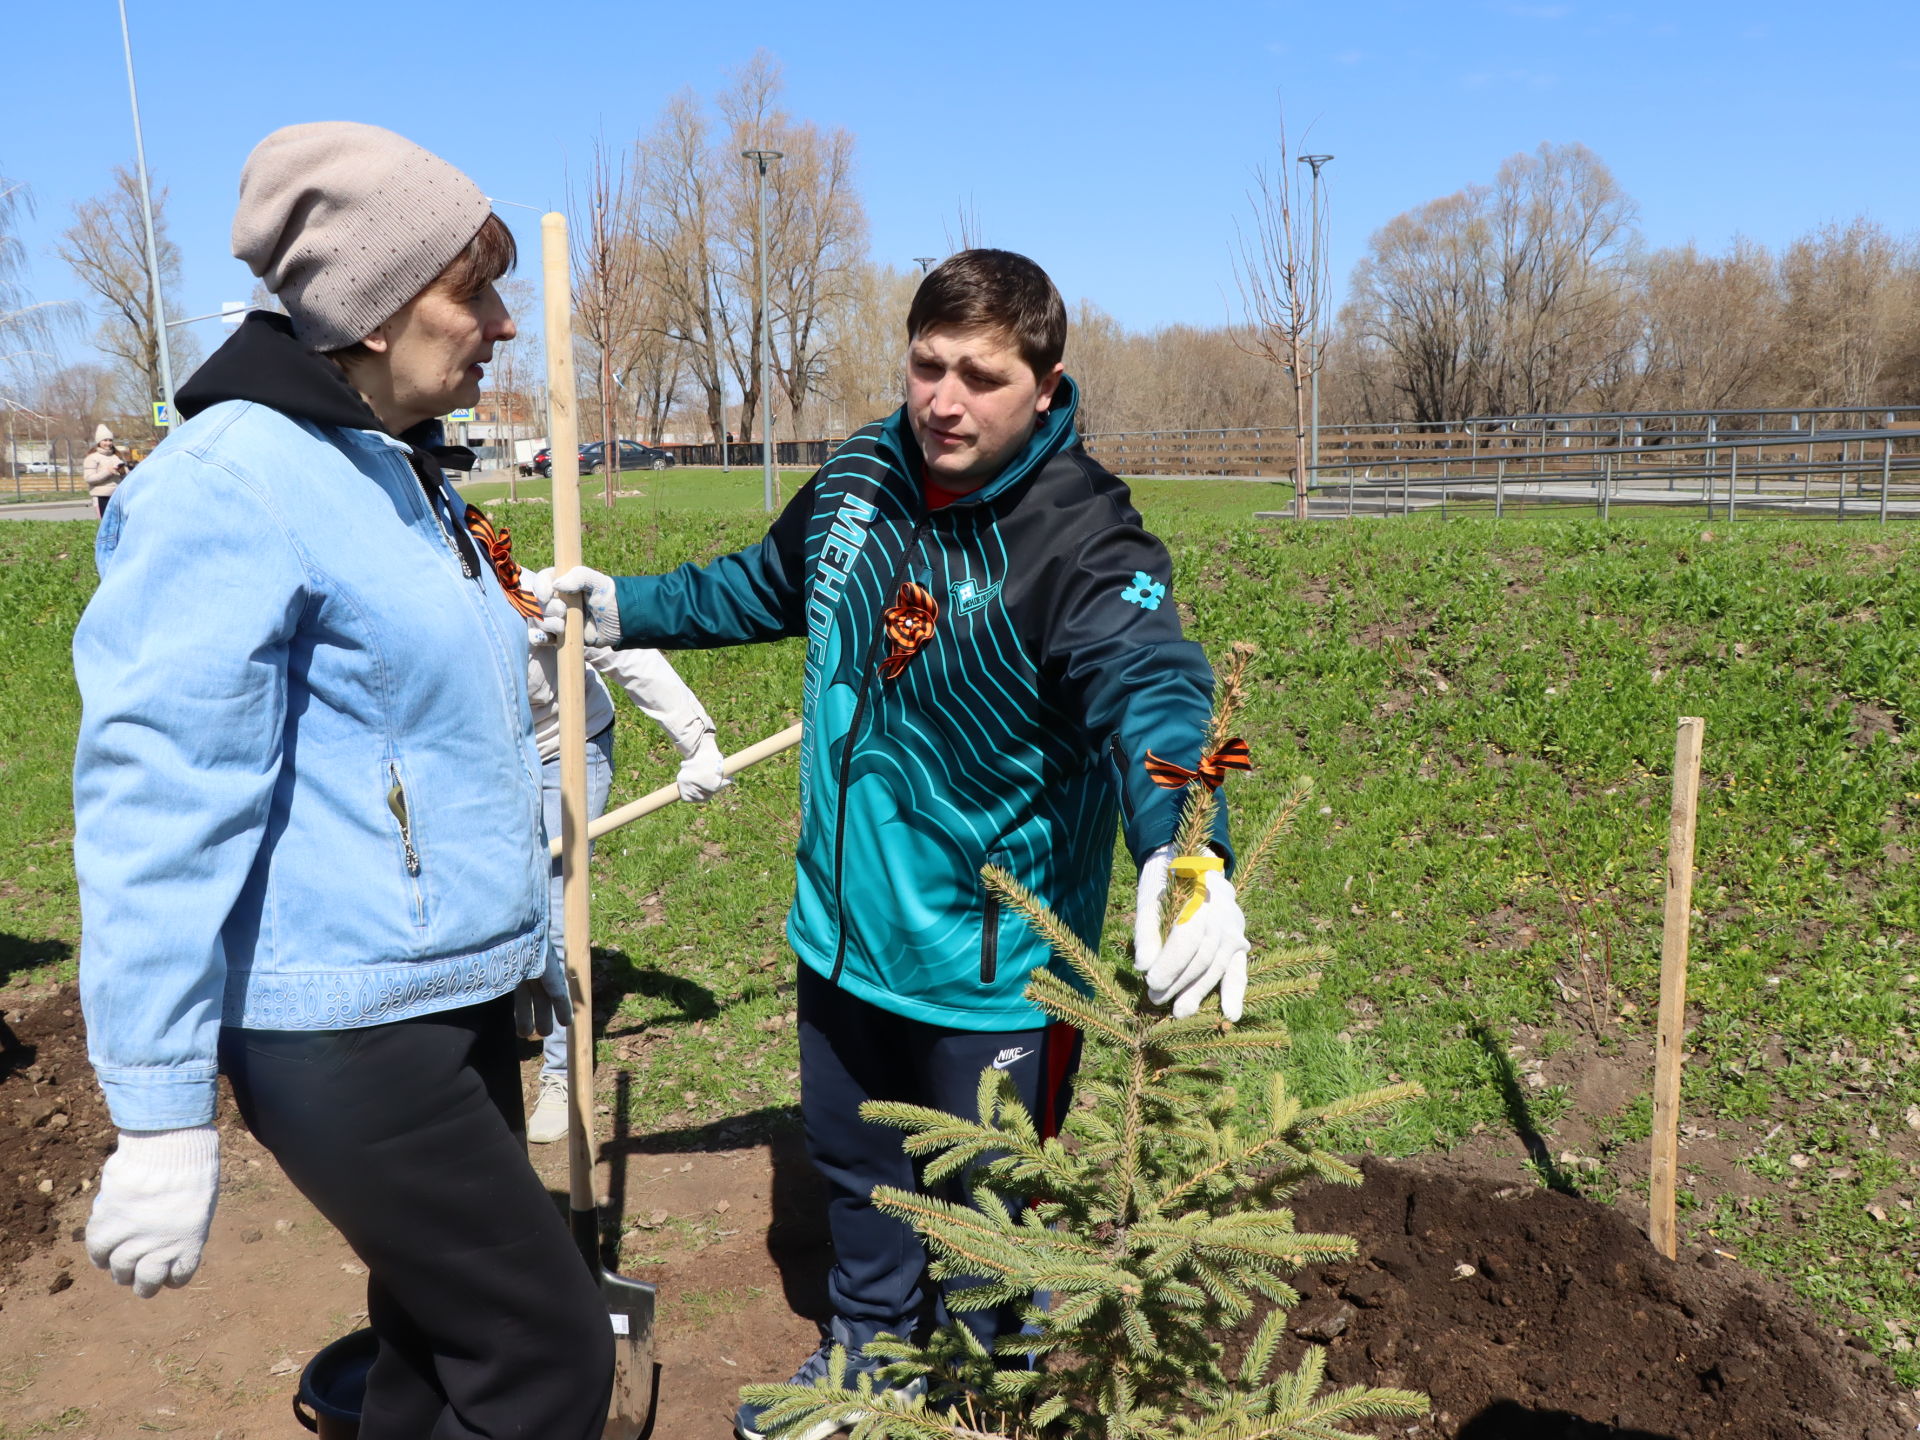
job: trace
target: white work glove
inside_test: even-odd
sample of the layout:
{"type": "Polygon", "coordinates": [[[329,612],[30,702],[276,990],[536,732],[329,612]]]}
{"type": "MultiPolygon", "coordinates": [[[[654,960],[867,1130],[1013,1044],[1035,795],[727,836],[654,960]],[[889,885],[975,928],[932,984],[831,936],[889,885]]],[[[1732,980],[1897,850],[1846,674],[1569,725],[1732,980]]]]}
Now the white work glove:
{"type": "Polygon", "coordinates": [[[110,1269],[115,1283],[132,1286],[138,1297],[151,1298],[163,1285],[175,1288],[185,1285],[197,1270],[215,1209],[219,1176],[218,1136],[210,1124],[166,1130],[122,1130],[116,1151],[105,1161],[86,1231],[86,1251],[96,1268],[110,1269]]]}
{"type": "MultiPolygon", "coordinates": [[[[621,632],[614,582],[610,577],[585,566],[577,566],[564,574],[552,579],[552,588],[560,596],[583,595],[586,611],[585,644],[617,648],[621,632]]],[[[558,617],[558,629],[554,628],[554,617],[550,614],[545,624],[551,633],[557,636],[564,633],[564,607],[558,617]]]]}
{"type": "Polygon", "coordinates": [[[1135,966],[1145,976],[1150,1002],[1161,1005],[1172,999],[1172,1015],[1181,1019],[1195,1014],[1206,996],[1219,987],[1222,1013],[1230,1022],[1240,1020],[1247,986],[1248,943],[1244,918],[1233,887],[1221,869],[1206,870],[1202,902],[1187,919],[1175,923],[1163,946],[1159,928],[1162,895],[1168,883],[1175,852],[1170,844],[1153,852],[1141,866],[1135,923],[1135,966]]]}
{"type": "Polygon", "coordinates": [[[521,588],[531,595],[541,605],[542,613],[540,619],[528,619],[528,642],[533,646],[557,645],[564,631],[565,603],[555,595],[552,581],[554,572],[551,568],[532,570],[523,568],[521,572],[521,588]]]}
{"type": "Polygon", "coordinates": [[[545,970],[540,977],[522,980],[514,992],[515,1029],[520,1038],[529,1040],[543,1038],[571,1024],[572,1012],[564,966],[557,951],[549,945],[545,970]]]}
{"type": "Polygon", "coordinates": [[[692,803],[703,803],[732,783],[722,771],[723,757],[713,731],[707,731],[701,738],[694,752],[683,761],[676,775],[676,783],[681,800],[692,803]]]}

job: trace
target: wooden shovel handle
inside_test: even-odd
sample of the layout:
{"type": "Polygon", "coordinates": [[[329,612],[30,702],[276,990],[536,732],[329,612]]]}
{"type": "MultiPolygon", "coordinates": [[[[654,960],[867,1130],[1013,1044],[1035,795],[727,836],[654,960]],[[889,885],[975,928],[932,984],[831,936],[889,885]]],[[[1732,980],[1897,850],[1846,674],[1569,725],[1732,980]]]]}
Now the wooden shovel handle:
{"type": "MultiPolygon", "coordinates": [[[[666,807],[679,799],[678,785],[670,783],[594,819],[588,827],[588,838],[595,839],[666,807]]],[[[797,723],[723,759],[722,773],[730,777],[799,744],[803,727],[797,723]]],[[[550,841],[550,857],[560,858],[562,854],[562,839],[550,841]]]]}

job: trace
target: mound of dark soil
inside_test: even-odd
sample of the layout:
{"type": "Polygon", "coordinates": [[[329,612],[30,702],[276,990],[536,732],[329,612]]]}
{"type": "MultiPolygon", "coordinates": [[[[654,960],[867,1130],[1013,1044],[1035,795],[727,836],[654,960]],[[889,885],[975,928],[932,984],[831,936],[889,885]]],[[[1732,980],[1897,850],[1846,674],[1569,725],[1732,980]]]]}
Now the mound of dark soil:
{"type": "Polygon", "coordinates": [[[1624,1214],[1576,1196],[1449,1173],[1438,1166],[1367,1162],[1361,1188],[1321,1187],[1303,1195],[1296,1211],[1299,1229],[1353,1235],[1363,1258],[1308,1271],[1296,1283],[1305,1298],[1289,1319],[1293,1335],[1327,1342],[1332,1382],[1400,1385],[1429,1395],[1433,1409],[1424,1422],[1384,1424],[1379,1434],[1480,1440],[1913,1440],[1920,1409],[1883,1364],[1793,1301],[1781,1288],[1704,1251],[1665,1261],[1624,1214]]]}
{"type": "Polygon", "coordinates": [[[88,1061],[77,995],[70,985],[13,1004],[18,1007],[0,1011],[0,1285],[7,1284],[18,1263],[54,1242],[56,1207],[92,1184],[115,1138],[88,1061]]]}

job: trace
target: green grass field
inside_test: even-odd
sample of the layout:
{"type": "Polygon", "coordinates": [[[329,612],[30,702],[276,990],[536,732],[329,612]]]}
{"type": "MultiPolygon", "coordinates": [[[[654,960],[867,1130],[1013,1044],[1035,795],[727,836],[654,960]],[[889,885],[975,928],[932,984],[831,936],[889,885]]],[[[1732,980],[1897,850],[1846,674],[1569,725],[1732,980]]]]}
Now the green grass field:
{"type": "MultiPolygon", "coordinates": [[[[1563,516],[1292,526],[1246,518],[1281,492],[1232,482],[1140,482],[1138,503],[1176,555],[1175,593],[1195,635],[1214,650],[1244,638],[1262,647],[1246,724],[1260,772],[1229,789],[1244,824],[1257,820],[1296,772],[1319,787],[1270,886],[1245,898],[1257,937],[1311,937],[1333,948],[1322,992],[1294,1007],[1293,1080],[1310,1098],[1403,1075],[1430,1092],[1366,1138],[1403,1154],[1513,1128],[1522,1104],[1548,1137],[1544,1182],[1560,1176],[1554,1130],[1580,1125],[1591,1159],[1572,1179],[1600,1199],[1619,1193],[1648,1129],[1647,1087],[1585,1115],[1564,1087],[1526,1083],[1534,1060],[1644,1060],[1655,1008],[1673,721],[1686,713],[1706,717],[1685,1118],[1732,1154],[1742,1184],[1688,1182],[1684,1223],[1857,1324],[1913,1385],[1920,1177],[1920,891],[1912,852],[1920,802],[1912,718],[1920,714],[1920,536],[1897,527],[1636,518],[1608,526],[1563,516]]],[[[781,934],[795,833],[792,756],[755,770],[707,808],[675,808],[605,841],[595,865],[595,935],[607,1029],[601,1055],[619,1068],[623,1125],[686,1146],[762,1134],[788,1121],[796,1095],[790,960],[781,934]]],[[[70,631],[91,587],[91,524],[0,524],[0,770],[9,798],[0,843],[0,977],[23,984],[71,975],[78,932],[67,783],[77,704],[66,657],[70,631]]],[[[623,477],[639,495],[585,510],[588,560],[611,571],[657,570],[749,543],[762,531],[759,473],[687,471],[623,477]]],[[[800,652],[791,644],[683,655],[676,662],[737,748],[796,719],[800,652]]],[[[670,747],[628,706],[619,718],[617,801],[671,778],[670,747]]],[[[490,506],[533,562],[549,548],[548,505],[490,506]]]]}

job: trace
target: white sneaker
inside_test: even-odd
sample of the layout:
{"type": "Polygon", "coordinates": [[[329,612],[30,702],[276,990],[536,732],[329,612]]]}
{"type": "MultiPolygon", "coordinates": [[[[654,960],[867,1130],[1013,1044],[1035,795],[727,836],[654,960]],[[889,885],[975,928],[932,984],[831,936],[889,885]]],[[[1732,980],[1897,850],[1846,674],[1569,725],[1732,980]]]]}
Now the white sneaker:
{"type": "Polygon", "coordinates": [[[528,1120],[527,1137],[530,1143],[545,1144],[565,1139],[568,1133],[568,1113],[565,1075],[542,1073],[538,1098],[528,1120]]]}

